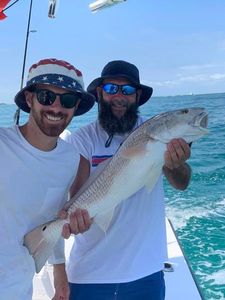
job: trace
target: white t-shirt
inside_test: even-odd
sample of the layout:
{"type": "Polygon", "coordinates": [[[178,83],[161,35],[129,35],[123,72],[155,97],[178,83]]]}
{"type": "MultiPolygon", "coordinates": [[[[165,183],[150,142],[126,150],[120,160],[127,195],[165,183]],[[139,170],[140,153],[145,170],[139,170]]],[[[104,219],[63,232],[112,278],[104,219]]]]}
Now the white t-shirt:
{"type": "MultiPolygon", "coordinates": [[[[23,239],[24,235],[38,225],[56,217],[57,213],[64,203],[68,198],[68,191],[71,184],[75,177],[79,161],[79,155],[72,146],[58,138],[57,147],[51,151],[47,152],[39,150],[31,145],[25,140],[17,126],[10,128],[0,128],[0,223],[1,221],[0,231],[0,299],[7,300],[18,300],[31,299],[32,295],[32,281],[35,270],[33,258],[29,254],[27,248],[23,246],[23,239]]],[[[63,262],[64,258],[61,252],[56,251],[53,255],[52,259],[57,263],[63,262]]]]}
{"type": "MultiPolygon", "coordinates": [[[[76,283],[116,283],[133,281],[161,270],[163,269],[163,264],[167,257],[164,202],[164,197],[162,181],[162,175],[150,194],[143,188],[116,207],[112,221],[105,234],[94,222],[88,231],[75,237],[75,242],[73,246],[67,266],[67,269],[69,282],[76,283]]],[[[115,135],[112,140],[111,144],[108,148],[104,147],[109,135],[100,127],[98,120],[74,132],[67,138],[85,158],[89,160],[92,172],[101,161],[113,155],[124,140],[126,136],[115,135]]],[[[143,119],[139,117],[137,126],[142,123],[143,119]]]]}

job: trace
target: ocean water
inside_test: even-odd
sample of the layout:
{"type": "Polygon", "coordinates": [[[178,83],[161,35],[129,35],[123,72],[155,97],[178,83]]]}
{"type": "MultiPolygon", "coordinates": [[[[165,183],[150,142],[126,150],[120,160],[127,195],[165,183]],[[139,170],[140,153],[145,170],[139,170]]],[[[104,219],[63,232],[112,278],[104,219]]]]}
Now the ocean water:
{"type": "MultiPolygon", "coordinates": [[[[187,190],[182,192],[175,190],[165,181],[166,209],[167,215],[173,223],[182,246],[201,289],[205,300],[225,300],[225,93],[223,94],[214,94],[198,95],[163,97],[153,97],[150,101],[140,108],[140,112],[144,115],[150,117],[158,113],[179,108],[190,107],[205,107],[209,114],[209,124],[210,134],[196,142],[192,146],[192,154],[189,162],[192,168],[192,180],[187,190]]],[[[0,126],[9,126],[13,124],[13,118],[16,108],[14,104],[0,104],[0,126]]],[[[86,115],[74,118],[68,129],[72,131],[79,127],[88,123],[96,118],[97,112],[96,106],[86,115]]],[[[27,118],[27,114],[21,113],[20,124],[23,124],[27,118]]]]}

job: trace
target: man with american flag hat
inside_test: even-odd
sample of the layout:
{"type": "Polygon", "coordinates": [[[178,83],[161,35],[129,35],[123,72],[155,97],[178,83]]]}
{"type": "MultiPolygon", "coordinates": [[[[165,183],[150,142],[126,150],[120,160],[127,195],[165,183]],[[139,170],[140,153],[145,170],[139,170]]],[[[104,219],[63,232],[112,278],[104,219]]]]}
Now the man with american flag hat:
{"type": "MultiPolygon", "coordinates": [[[[28,121],[20,126],[16,125],[9,128],[0,128],[0,217],[1,221],[0,234],[1,238],[0,257],[0,283],[1,299],[20,300],[32,300],[32,282],[35,271],[34,262],[23,242],[24,235],[35,227],[55,217],[64,203],[68,198],[69,189],[76,175],[80,157],[73,146],[62,140],[59,136],[71,121],[73,117],[84,114],[94,105],[95,97],[85,91],[81,72],[68,62],[52,58],[42,60],[30,67],[26,86],[15,95],[15,102],[18,107],[29,114],[28,121]]],[[[51,259],[53,263],[64,263],[63,238],[52,255],[51,259]]],[[[72,216],[71,222],[75,222],[76,218],[84,220],[77,229],[78,233],[87,229],[85,223],[87,212],[79,211],[72,216]]],[[[70,225],[66,224],[62,234],[67,237],[70,233],[70,225]]]]}

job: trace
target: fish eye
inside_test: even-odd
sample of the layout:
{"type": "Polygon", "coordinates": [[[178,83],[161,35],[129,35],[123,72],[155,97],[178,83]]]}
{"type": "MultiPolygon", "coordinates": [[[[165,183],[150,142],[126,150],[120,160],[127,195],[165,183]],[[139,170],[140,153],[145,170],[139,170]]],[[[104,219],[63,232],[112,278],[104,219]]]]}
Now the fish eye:
{"type": "Polygon", "coordinates": [[[189,110],[188,109],[184,109],[180,112],[183,114],[187,114],[189,110]]]}

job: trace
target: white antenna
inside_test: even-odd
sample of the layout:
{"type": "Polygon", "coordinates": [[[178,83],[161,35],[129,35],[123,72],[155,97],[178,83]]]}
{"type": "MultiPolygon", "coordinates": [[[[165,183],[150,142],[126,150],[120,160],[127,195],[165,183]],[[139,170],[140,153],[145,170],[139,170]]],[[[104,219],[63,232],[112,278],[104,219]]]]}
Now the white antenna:
{"type": "Polygon", "coordinates": [[[109,7],[113,5],[118,4],[122,2],[124,2],[127,0],[98,0],[94,2],[90,4],[89,3],[89,7],[92,12],[96,12],[101,9],[109,7]]]}

